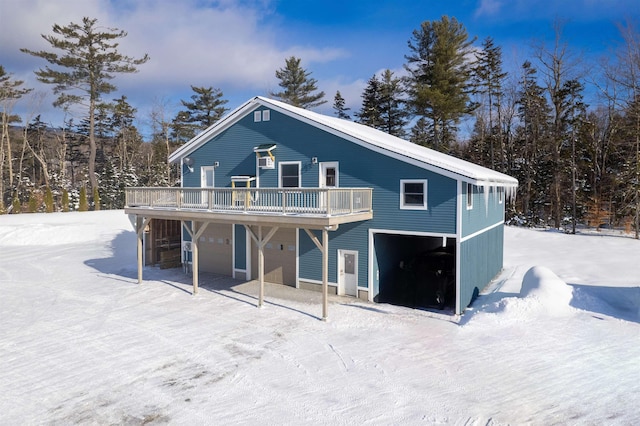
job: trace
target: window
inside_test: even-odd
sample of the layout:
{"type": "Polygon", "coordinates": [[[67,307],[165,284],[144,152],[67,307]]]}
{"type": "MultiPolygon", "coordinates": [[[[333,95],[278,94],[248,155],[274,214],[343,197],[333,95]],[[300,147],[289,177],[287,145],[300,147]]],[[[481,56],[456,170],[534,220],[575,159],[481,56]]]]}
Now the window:
{"type": "Polygon", "coordinates": [[[262,113],[262,121],[270,121],[270,110],[263,110],[262,113]]]}
{"type": "Polygon", "coordinates": [[[254,114],[254,122],[260,122],[262,117],[262,115],[261,111],[255,111],[254,114]]]}
{"type": "Polygon", "coordinates": [[[280,187],[300,187],[300,170],[301,162],[279,162],[280,171],[280,187]]]}
{"type": "Polygon", "coordinates": [[[400,209],[408,209],[427,210],[427,180],[401,180],[400,189],[400,209]]]}
{"type": "Polygon", "coordinates": [[[467,184],[466,197],[466,204],[467,210],[469,210],[473,208],[473,185],[469,183],[467,184]]]}

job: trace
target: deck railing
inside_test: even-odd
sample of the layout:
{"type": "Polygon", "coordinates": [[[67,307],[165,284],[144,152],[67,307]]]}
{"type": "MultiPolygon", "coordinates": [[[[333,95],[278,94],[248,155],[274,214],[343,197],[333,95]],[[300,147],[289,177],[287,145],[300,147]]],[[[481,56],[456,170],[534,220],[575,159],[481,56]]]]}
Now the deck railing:
{"type": "Polygon", "coordinates": [[[163,209],[198,210],[277,214],[281,215],[294,214],[298,215],[329,216],[371,212],[372,208],[372,188],[165,188],[126,188],[126,207],[141,207],[163,209]]]}

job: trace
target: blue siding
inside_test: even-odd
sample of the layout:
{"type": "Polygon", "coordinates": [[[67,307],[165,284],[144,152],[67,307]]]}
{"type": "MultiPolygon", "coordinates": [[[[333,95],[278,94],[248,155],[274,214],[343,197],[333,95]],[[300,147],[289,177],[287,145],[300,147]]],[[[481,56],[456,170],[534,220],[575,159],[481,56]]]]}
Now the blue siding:
{"type": "MultiPolygon", "coordinates": [[[[195,160],[193,173],[183,169],[183,186],[188,187],[200,187],[200,167],[220,162],[215,171],[215,187],[231,187],[231,175],[257,175],[260,187],[278,187],[279,162],[299,161],[301,165],[301,187],[318,187],[321,162],[339,162],[339,186],[344,187],[372,187],[374,219],[364,222],[341,225],[338,230],[329,232],[329,282],[337,282],[338,249],[358,250],[358,286],[368,287],[369,229],[441,234],[456,234],[457,184],[455,180],[390,157],[341,138],[271,109],[270,121],[254,122],[251,112],[189,155],[195,160]],[[400,183],[402,179],[427,179],[427,210],[400,210],[400,183]],[[274,169],[256,169],[256,155],[252,148],[264,144],[275,144],[276,148],[272,152],[275,157],[276,165],[274,169]],[[311,162],[312,157],[317,157],[318,165],[311,162]]],[[[461,244],[461,304],[466,307],[476,291],[486,285],[502,267],[502,243],[503,227],[499,226],[461,244]]],[[[498,203],[495,187],[490,189],[488,204],[479,188],[475,187],[473,210],[466,210],[466,183],[463,183],[462,220],[461,236],[467,236],[502,221],[504,216],[504,203],[498,203]]],[[[321,280],[321,253],[304,231],[299,230],[299,275],[300,279],[321,280]]],[[[236,226],[235,255],[235,268],[246,269],[246,235],[243,226],[236,226]]],[[[373,279],[373,298],[378,292],[378,280],[373,279]]],[[[379,261],[373,255],[373,272],[375,277],[379,261]]]]}
{"type": "Polygon", "coordinates": [[[473,186],[473,209],[467,209],[467,192],[466,194],[467,183],[463,181],[462,188],[463,195],[462,210],[462,238],[479,231],[504,220],[504,201],[499,204],[497,190],[495,187],[484,187],[473,186]],[[487,199],[485,191],[489,192],[487,199]]]}
{"type": "Polygon", "coordinates": [[[501,225],[461,243],[460,260],[460,301],[461,309],[464,310],[484,287],[500,272],[503,266],[503,253],[504,227],[501,225]]]}

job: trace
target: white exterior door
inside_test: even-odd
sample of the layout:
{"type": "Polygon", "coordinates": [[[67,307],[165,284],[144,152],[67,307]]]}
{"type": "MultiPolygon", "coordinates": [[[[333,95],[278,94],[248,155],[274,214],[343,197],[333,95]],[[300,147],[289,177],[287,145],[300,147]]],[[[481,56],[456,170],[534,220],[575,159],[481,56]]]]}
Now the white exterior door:
{"type": "Polygon", "coordinates": [[[342,295],[357,296],[358,268],[358,252],[349,250],[338,250],[339,263],[338,294],[342,295]]]}
{"type": "MultiPolygon", "coordinates": [[[[213,166],[202,166],[201,169],[201,188],[214,188],[215,167],[213,166]]],[[[208,202],[207,191],[202,191],[200,203],[205,204],[208,202]]]]}
{"type": "MultiPolygon", "coordinates": [[[[338,162],[324,162],[320,163],[319,172],[319,188],[337,188],[339,185],[338,162]]],[[[327,206],[327,197],[326,193],[322,192],[319,195],[319,206],[322,212],[331,206],[327,206]]]]}

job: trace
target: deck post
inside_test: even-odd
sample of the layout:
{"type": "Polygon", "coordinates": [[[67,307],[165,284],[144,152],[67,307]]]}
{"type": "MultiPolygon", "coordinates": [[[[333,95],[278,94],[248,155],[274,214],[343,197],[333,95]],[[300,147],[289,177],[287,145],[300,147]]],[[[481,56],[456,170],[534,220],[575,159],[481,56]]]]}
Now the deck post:
{"type": "Polygon", "coordinates": [[[135,229],[137,236],[137,260],[138,284],[142,284],[143,274],[143,246],[144,230],[151,220],[151,218],[146,218],[136,215],[135,229]]]}
{"type": "Polygon", "coordinates": [[[323,238],[322,247],[322,287],[323,299],[322,320],[326,322],[328,315],[328,231],[326,227],[322,231],[322,240],[323,238]]]}
{"type": "Polygon", "coordinates": [[[259,297],[258,306],[260,309],[263,305],[264,295],[264,245],[262,239],[262,226],[259,226],[258,229],[258,258],[259,280],[259,297]]]}
{"type": "Polygon", "coordinates": [[[142,284],[143,274],[143,232],[144,228],[143,224],[144,220],[140,216],[136,216],[136,222],[137,244],[137,272],[138,284],[142,284]]]}

